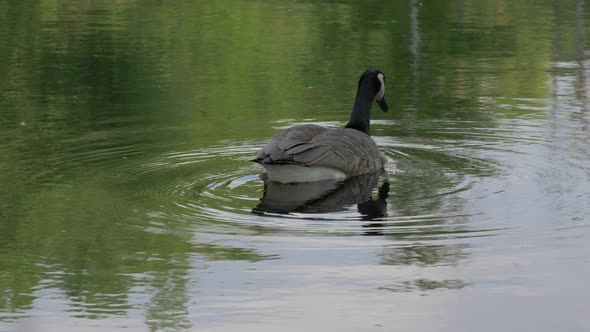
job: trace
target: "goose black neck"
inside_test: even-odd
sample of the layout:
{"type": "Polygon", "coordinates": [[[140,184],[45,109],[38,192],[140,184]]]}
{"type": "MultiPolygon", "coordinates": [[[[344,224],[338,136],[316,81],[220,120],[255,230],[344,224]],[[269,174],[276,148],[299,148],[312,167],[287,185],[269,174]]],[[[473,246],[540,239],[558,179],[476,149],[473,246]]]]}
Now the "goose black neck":
{"type": "Polygon", "coordinates": [[[355,102],[351,116],[349,121],[345,128],[350,128],[358,130],[370,135],[370,112],[373,100],[375,96],[374,87],[372,87],[370,83],[366,80],[360,82],[359,85],[355,102]]]}

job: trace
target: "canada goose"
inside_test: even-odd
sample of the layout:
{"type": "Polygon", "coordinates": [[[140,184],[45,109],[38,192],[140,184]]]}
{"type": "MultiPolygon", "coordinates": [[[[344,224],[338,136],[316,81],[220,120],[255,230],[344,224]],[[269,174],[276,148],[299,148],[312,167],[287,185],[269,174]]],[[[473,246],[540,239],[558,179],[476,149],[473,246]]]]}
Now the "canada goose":
{"type": "Polygon", "coordinates": [[[359,78],[358,89],[353,110],[348,124],[343,129],[328,129],[313,124],[292,126],[278,135],[268,144],[260,150],[253,161],[261,164],[265,168],[270,181],[283,183],[302,182],[312,182],[326,180],[334,180],[339,181],[350,177],[374,172],[379,170],[383,167],[384,161],[376,144],[370,137],[370,110],[374,99],[384,112],[389,111],[384,97],[385,87],[383,73],[377,70],[368,70],[359,78]]]}

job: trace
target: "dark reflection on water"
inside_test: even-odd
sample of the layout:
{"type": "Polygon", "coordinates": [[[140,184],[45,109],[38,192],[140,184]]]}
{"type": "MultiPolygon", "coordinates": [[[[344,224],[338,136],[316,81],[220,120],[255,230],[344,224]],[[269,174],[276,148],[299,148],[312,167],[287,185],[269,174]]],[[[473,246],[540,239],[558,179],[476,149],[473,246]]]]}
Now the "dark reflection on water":
{"type": "Polygon", "coordinates": [[[281,329],[449,331],[488,330],[586,331],[590,247],[586,244],[590,229],[590,119],[588,111],[588,4],[583,0],[522,2],[489,0],[425,1],[284,1],[146,2],[46,1],[0,1],[0,138],[0,331],[159,330],[260,331],[281,329]],[[294,124],[313,123],[333,128],[342,127],[350,114],[358,75],[371,66],[387,73],[387,96],[392,112],[373,114],[372,135],[389,161],[383,175],[344,182],[284,188],[264,184],[258,177],[261,169],[247,161],[278,132],[294,124]]]}
{"type": "Polygon", "coordinates": [[[470,246],[466,244],[460,244],[440,245],[432,244],[430,245],[412,245],[389,247],[384,248],[380,258],[380,263],[387,265],[410,265],[427,266],[442,265],[457,264],[462,260],[467,258],[470,246]]]}
{"type": "Polygon", "coordinates": [[[460,280],[444,280],[440,281],[425,279],[418,279],[413,281],[405,281],[398,284],[384,286],[379,288],[380,290],[384,290],[396,292],[410,292],[418,290],[423,291],[430,291],[439,289],[456,290],[461,289],[469,285],[460,280]]]}
{"type": "Polygon", "coordinates": [[[264,193],[260,203],[253,209],[254,213],[264,214],[265,212],[272,213],[287,214],[292,212],[313,213],[321,213],[345,211],[352,205],[358,205],[358,211],[365,217],[377,217],[386,215],[386,204],[385,199],[390,186],[386,181],[379,190],[379,198],[382,202],[379,207],[371,197],[373,190],[378,184],[381,172],[374,173],[350,178],[345,181],[326,181],[307,183],[298,183],[286,184],[271,182],[266,178],[266,172],[262,175],[264,183],[264,193]]]}
{"type": "Polygon", "coordinates": [[[316,215],[324,213],[345,212],[355,206],[363,222],[362,227],[368,229],[363,234],[370,235],[384,235],[381,230],[387,223],[381,222],[387,215],[387,202],[390,186],[388,182],[383,182],[378,189],[376,198],[371,197],[377,186],[384,172],[379,172],[358,176],[342,181],[324,181],[312,183],[294,183],[286,184],[269,182],[265,172],[260,176],[264,182],[264,193],[258,205],[253,208],[252,212],[259,215],[301,213],[300,218],[309,218],[306,214],[316,215]]]}

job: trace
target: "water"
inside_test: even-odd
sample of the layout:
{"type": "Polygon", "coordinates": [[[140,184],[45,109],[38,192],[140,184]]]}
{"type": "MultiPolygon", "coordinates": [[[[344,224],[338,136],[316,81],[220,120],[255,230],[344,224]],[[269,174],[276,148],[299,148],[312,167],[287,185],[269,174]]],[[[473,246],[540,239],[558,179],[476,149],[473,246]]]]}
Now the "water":
{"type": "Polygon", "coordinates": [[[210,1],[204,2],[0,1],[1,66],[0,70],[0,331],[180,331],[296,331],[300,330],[377,331],[588,331],[590,262],[590,132],[587,35],[589,5],[583,1],[408,1],[402,2],[210,1]],[[264,188],[258,165],[250,162],[257,150],[280,131],[295,124],[312,123],[337,128],[348,121],[358,76],[367,68],[380,68],[386,75],[389,114],[373,108],[371,133],[389,161],[384,174],[342,184],[264,188]]]}

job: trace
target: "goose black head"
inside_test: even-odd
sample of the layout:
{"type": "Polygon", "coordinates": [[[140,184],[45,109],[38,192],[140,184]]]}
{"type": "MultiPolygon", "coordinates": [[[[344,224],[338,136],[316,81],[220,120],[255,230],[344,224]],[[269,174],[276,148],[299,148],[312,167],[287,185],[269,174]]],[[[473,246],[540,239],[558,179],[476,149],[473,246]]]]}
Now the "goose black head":
{"type": "Polygon", "coordinates": [[[377,70],[367,70],[361,77],[359,81],[359,87],[365,81],[371,86],[375,95],[374,99],[382,110],[387,113],[388,109],[388,106],[385,99],[385,76],[381,71],[377,70]]]}
{"type": "Polygon", "coordinates": [[[349,128],[356,129],[370,135],[370,112],[374,99],[384,112],[388,112],[388,106],[384,98],[385,92],[385,81],[384,74],[377,70],[366,70],[359,80],[357,93],[350,120],[349,121],[345,128],[349,128]]]}

